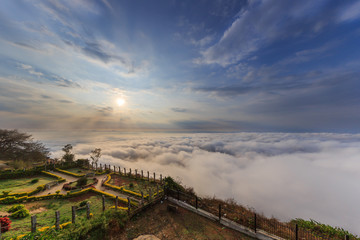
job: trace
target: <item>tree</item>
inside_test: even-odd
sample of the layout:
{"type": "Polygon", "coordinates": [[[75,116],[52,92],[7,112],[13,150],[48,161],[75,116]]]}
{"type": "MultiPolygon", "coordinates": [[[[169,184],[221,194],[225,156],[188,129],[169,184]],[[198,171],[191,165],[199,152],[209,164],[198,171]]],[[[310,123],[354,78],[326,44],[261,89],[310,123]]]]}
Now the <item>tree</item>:
{"type": "Polygon", "coordinates": [[[75,155],[71,153],[71,151],[73,148],[74,147],[70,144],[66,144],[68,145],[65,145],[62,149],[65,153],[62,158],[65,162],[73,162],[75,157],[75,155]]]}
{"type": "Polygon", "coordinates": [[[45,147],[42,143],[33,140],[32,135],[25,133],[20,132],[16,129],[12,130],[0,129],[0,159],[19,161],[28,162],[36,162],[45,161],[49,156],[49,149],[45,147]]]}
{"type": "Polygon", "coordinates": [[[91,151],[90,156],[91,160],[92,158],[92,163],[95,164],[97,164],[99,159],[101,156],[101,148],[95,148],[95,149],[91,151]]]}

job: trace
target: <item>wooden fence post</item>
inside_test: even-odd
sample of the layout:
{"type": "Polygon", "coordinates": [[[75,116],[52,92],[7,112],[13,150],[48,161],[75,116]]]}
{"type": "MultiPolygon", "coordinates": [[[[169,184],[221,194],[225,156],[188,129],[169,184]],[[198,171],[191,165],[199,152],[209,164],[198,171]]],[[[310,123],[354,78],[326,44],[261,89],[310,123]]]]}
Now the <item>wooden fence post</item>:
{"type": "Polygon", "coordinates": [[[31,232],[34,233],[36,232],[36,223],[37,225],[36,219],[36,215],[32,215],[34,216],[31,216],[31,232]]]}
{"type": "Polygon", "coordinates": [[[162,174],[160,174],[160,184],[162,184],[162,174]]]}
{"type": "Polygon", "coordinates": [[[143,180],[143,170],[141,170],[141,176],[143,180]]]}
{"type": "Polygon", "coordinates": [[[144,205],[144,198],[142,190],[141,193],[141,205],[144,205]]]}
{"type": "Polygon", "coordinates": [[[86,204],[87,215],[87,219],[90,219],[90,205],[88,201],[86,204]]]}
{"type": "Polygon", "coordinates": [[[258,214],[254,213],[254,228],[255,234],[257,231],[257,215],[258,214]]]}
{"type": "Polygon", "coordinates": [[[130,167],[129,173],[129,177],[131,177],[132,171],[130,167]]]}
{"type": "Polygon", "coordinates": [[[55,224],[56,230],[60,230],[60,212],[59,211],[55,211],[55,224]]]}
{"type": "Polygon", "coordinates": [[[298,224],[296,224],[295,227],[295,239],[298,240],[298,224]]]}
{"type": "Polygon", "coordinates": [[[124,168],[124,175],[126,178],[126,168],[124,168]]]}
{"type": "Polygon", "coordinates": [[[152,192],[150,187],[149,189],[149,201],[150,203],[152,196],[152,192]]]}
{"type": "Polygon", "coordinates": [[[105,211],[105,197],[106,196],[102,195],[102,210],[105,211]]]}
{"type": "Polygon", "coordinates": [[[100,171],[102,171],[102,164],[100,162],[100,171]]]}
{"type": "Polygon", "coordinates": [[[72,206],[72,223],[75,224],[76,220],[76,206],[72,206]]]}
{"type": "Polygon", "coordinates": [[[118,206],[118,196],[116,196],[115,203],[115,210],[117,210],[118,206]]]}
{"type": "Polygon", "coordinates": [[[135,169],[135,179],[137,179],[137,169],[135,169]]]}
{"type": "Polygon", "coordinates": [[[218,218],[219,216],[219,223],[221,220],[221,204],[219,204],[219,213],[218,218]]]}
{"type": "Polygon", "coordinates": [[[128,203],[128,215],[130,215],[130,211],[131,205],[130,199],[131,198],[127,197],[128,203]]]}
{"type": "Polygon", "coordinates": [[[196,203],[196,209],[198,209],[198,197],[196,195],[196,200],[195,205],[196,203]]]}
{"type": "Polygon", "coordinates": [[[155,172],[153,173],[154,177],[154,183],[155,181],[155,172]]]}
{"type": "Polygon", "coordinates": [[[148,182],[150,182],[149,173],[149,171],[147,171],[147,174],[148,182]]]}
{"type": "Polygon", "coordinates": [[[159,194],[159,185],[158,184],[156,185],[157,189],[157,197],[159,194]]]}
{"type": "Polygon", "coordinates": [[[119,175],[121,175],[121,167],[119,165],[118,169],[119,167],[119,175]]]}

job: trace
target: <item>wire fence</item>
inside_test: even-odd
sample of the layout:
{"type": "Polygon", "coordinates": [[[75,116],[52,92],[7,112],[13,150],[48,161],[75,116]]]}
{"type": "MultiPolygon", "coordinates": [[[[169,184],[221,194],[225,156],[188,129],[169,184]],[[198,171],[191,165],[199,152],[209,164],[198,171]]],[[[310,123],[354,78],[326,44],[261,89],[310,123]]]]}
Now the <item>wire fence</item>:
{"type": "Polygon", "coordinates": [[[295,224],[281,222],[274,218],[269,219],[253,211],[237,205],[233,202],[224,202],[216,199],[206,198],[207,199],[200,198],[195,195],[188,194],[180,191],[175,191],[171,189],[166,189],[166,195],[170,196],[178,200],[186,203],[198,209],[201,209],[218,217],[219,222],[222,218],[226,218],[232,221],[248,228],[255,232],[262,230],[273,235],[286,239],[303,240],[348,240],[357,239],[347,235],[343,237],[340,237],[335,235],[331,236],[327,236],[323,234],[311,231],[308,229],[302,228],[295,224]]]}

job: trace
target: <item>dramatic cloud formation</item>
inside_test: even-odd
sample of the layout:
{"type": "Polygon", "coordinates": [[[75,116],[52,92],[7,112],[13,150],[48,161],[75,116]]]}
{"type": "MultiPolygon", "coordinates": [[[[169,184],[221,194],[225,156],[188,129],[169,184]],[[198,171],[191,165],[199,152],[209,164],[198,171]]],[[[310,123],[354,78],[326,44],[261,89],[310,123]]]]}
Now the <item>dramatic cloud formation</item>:
{"type": "Polygon", "coordinates": [[[203,195],[216,196],[222,198],[233,198],[244,206],[254,207],[257,211],[286,220],[297,217],[316,220],[329,224],[346,228],[356,233],[360,233],[360,226],[358,222],[360,211],[357,206],[360,199],[358,188],[360,165],[358,158],[360,154],[360,134],[343,134],[321,133],[317,134],[257,133],[213,134],[123,134],[116,132],[79,132],[71,136],[58,132],[58,140],[50,140],[49,133],[35,133],[36,137],[42,139],[52,147],[54,156],[61,156],[61,147],[67,143],[64,139],[74,144],[74,150],[78,158],[83,157],[88,158],[90,151],[96,147],[102,148],[103,155],[100,162],[128,168],[148,170],[165,175],[169,175],[181,180],[185,185],[194,187],[197,192],[203,195]]]}

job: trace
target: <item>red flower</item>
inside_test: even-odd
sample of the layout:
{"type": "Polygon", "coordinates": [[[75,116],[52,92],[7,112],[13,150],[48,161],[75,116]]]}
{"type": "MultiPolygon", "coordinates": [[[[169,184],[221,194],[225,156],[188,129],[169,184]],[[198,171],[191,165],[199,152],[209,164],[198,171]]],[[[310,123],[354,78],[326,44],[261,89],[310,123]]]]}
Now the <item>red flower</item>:
{"type": "Polygon", "coordinates": [[[1,229],[1,233],[3,233],[9,231],[10,227],[11,228],[10,224],[11,226],[11,220],[7,217],[2,217],[1,219],[0,217],[1,229]]]}

